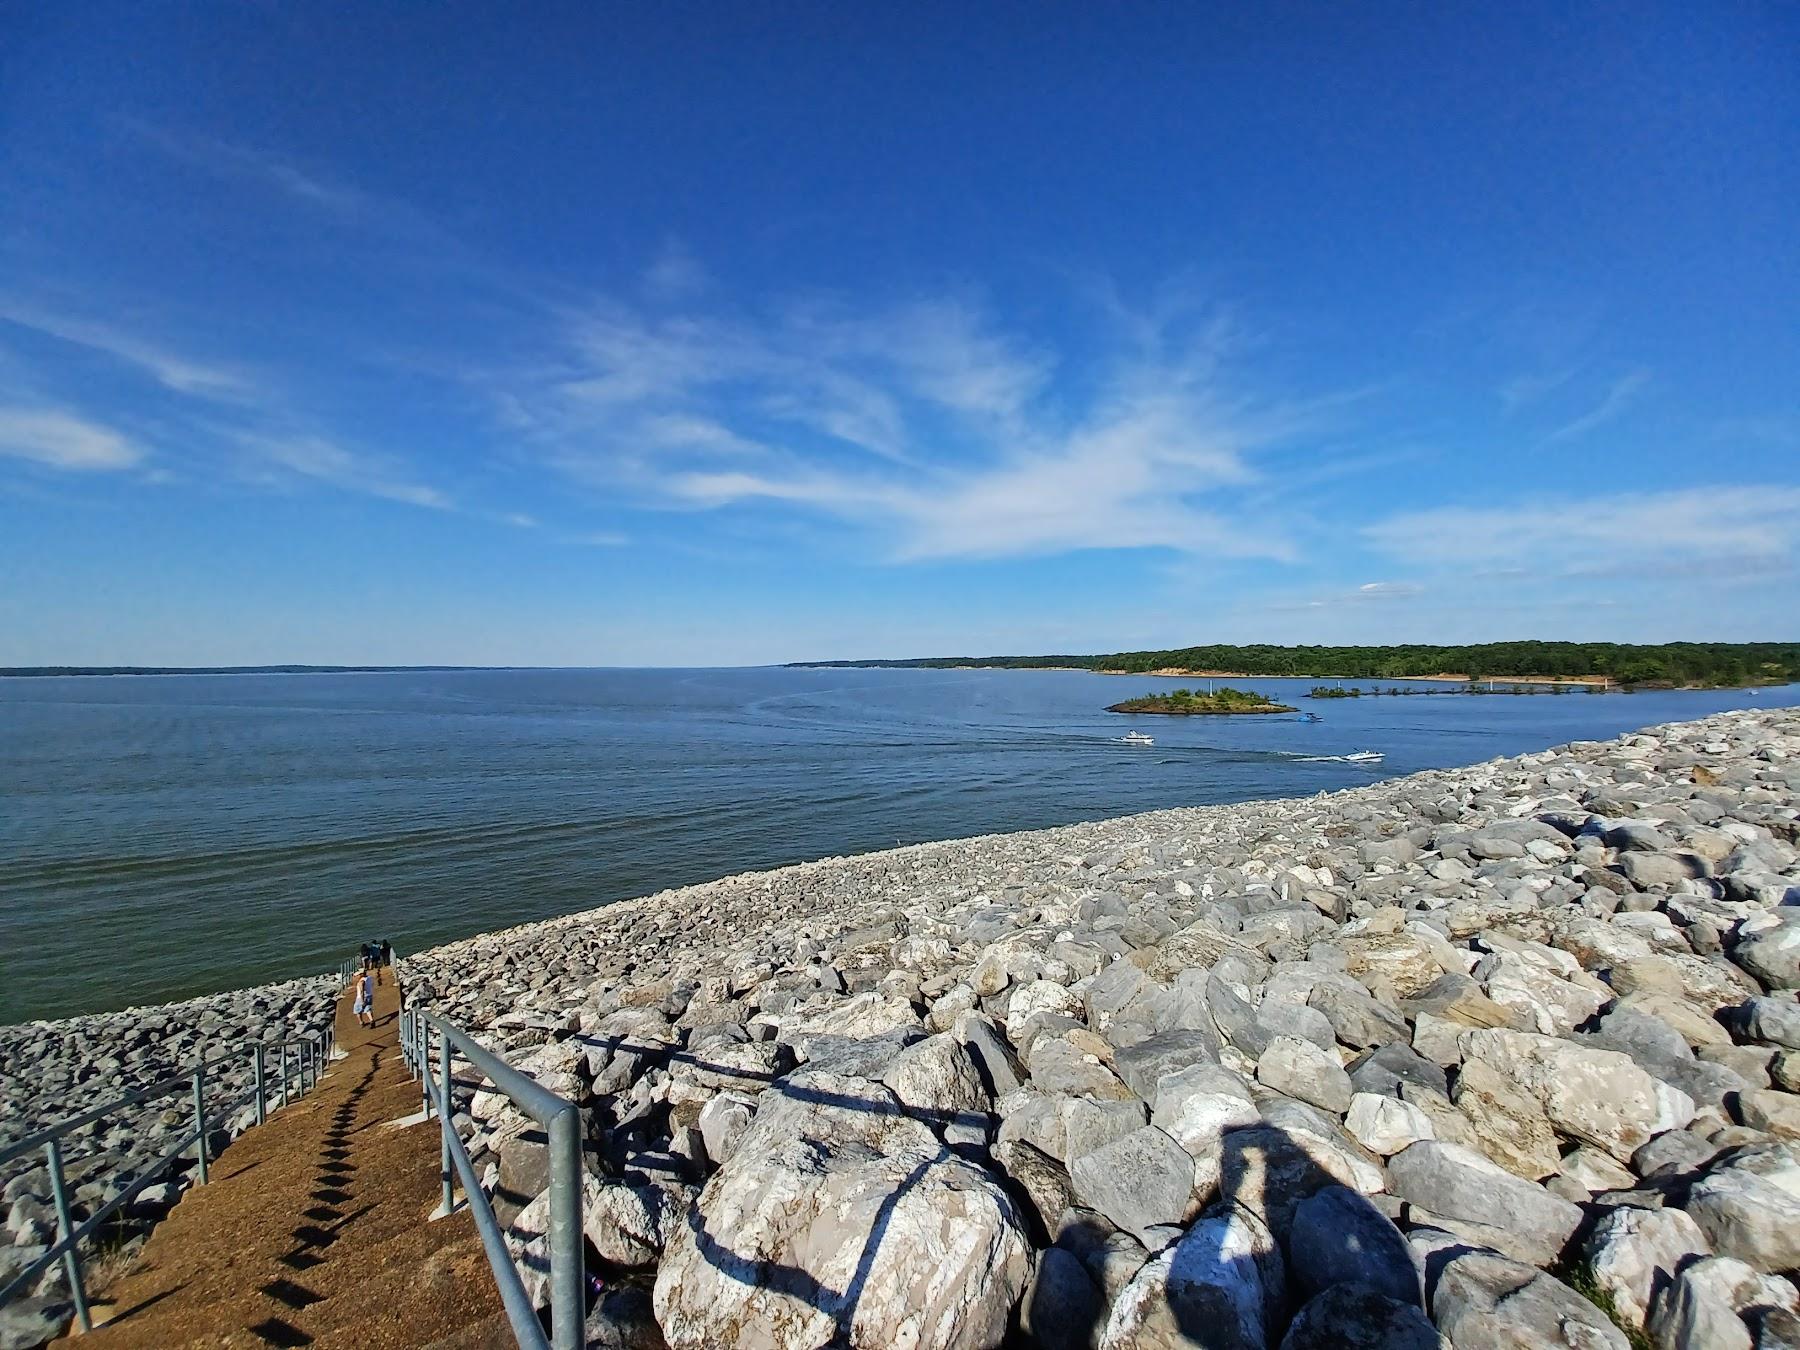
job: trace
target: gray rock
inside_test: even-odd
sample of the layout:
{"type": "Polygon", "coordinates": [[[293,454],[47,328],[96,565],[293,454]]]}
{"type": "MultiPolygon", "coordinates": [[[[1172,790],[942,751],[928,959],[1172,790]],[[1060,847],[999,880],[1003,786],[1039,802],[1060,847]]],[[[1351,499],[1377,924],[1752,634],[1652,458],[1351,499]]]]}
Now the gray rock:
{"type": "Polygon", "coordinates": [[[1398,1011],[1378,1001],[1353,980],[1322,982],[1314,988],[1308,999],[1309,1006],[1325,1014],[1339,1042],[1359,1050],[1410,1039],[1405,1019],[1398,1011]]]}
{"type": "Polygon", "coordinates": [[[1285,1273],[1274,1239],[1258,1218],[1237,1206],[1225,1206],[1197,1222],[1183,1239],[1148,1262],[1116,1298],[1101,1340],[1102,1350],[1172,1350],[1185,1345],[1204,1345],[1217,1350],[1266,1350],[1270,1330],[1285,1298],[1285,1273]]]}
{"type": "Polygon", "coordinates": [[[1065,1162],[1072,1164],[1076,1159],[1117,1140],[1142,1127],[1147,1122],[1147,1113],[1143,1104],[1134,1098],[1120,1101],[1096,1101],[1085,1098],[1065,1099],[1061,1107],[1066,1141],[1065,1162]]]}
{"type": "Polygon", "coordinates": [[[1759,981],[1765,988],[1773,990],[1800,990],[1800,925],[1789,923],[1758,934],[1738,944],[1730,953],[1732,960],[1759,981]]]}
{"type": "Polygon", "coordinates": [[[1272,1040],[1258,1059],[1257,1072],[1259,1081],[1273,1089],[1337,1114],[1348,1111],[1354,1091],[1350,1078],[1334,1055],[1307,1041],[1281,1036],[1272,1040]]]}
{"type": "Polygon", "coordinates": [[[953,1033],[967,1051],[988,1096],[996,1100],[1017,1089],[1027,1078],[1026,1072],[1010,1045],[991,1020],[978,1014],[963,1014],[957,1018],[953,1033]]]}
{"type": "Polygon", "coordinates": [[[1353,1061],[1348,1070],[1355,1090],[1397,1097],[1401,1095],[1403,1083],[1410,1083],[1448,1097],[1449,1091],[1448,1080],[1443,1068],[1420,1055],[1407,1044],[1389,1044],[1377,1048],[1353,1061]]]}
{"type": "Polygon", "coordinates": [[[61,1336],[69,1327],[73,1314],[73,1306],[66,1298],[50,1295],[17,1297],[0,1306],[0,1350],[34,1350],[61,1336]]]}
{"type": "Polygon", "coordinates": [[[1418,1107],[1401,1099],[1359,1091],[1353,1098],[1345,1123],[1346,1131],[1372,1153],[1384,1158],[1399,1152],[1420,1140],[1436,1138],[1436,1130],[1430,1117],[1418,1107]]]}
{"type": "Polygon", "coordinates": [[[1800,1049],[1800,1004],[1790,999],[1760,996],[1747,1001],[1736,1010],[1737,1024],[1750,1039],[1789,1049],[1800,1049]]]}
{"type": "Polygon", "coordinates": [[[1148,985],[1148,978],[1140,967],[1128,960],[1116,960],[1099,971],[1089,983],[1083,998],[1088,1022],[1098,1029],[1103,1029],[1111,1019],[1141,993],[1148,985]]]}
{"type": "Polygon", "coordinates": [[[1067,1036],[1041,1036],[1032,1044],[1027,1059],[1032,1085],[1043,1091],[1082,1095],[1104,1100],[1122,1100],[1133,1095],[1130,1090],[1095,1052],[1079,1047],[1067,1036]]]}
{"type": "Polygon", "coordinates": [[[994,1162],[1015,1188],[1015,1194],[1023,1194],[1029,1207],[1027,1219],[1036,1219],[1034,1237],[1043,1239],[1039,1245],[1047,1245],[1061,1229],[1063,1218],[1075,1200],[1073,1183],[1066,1168],[1054,1158],[1035,1146],[1021,1140],[1007,1140],[999,1143],[993,1149],[994,1162]]]}
{"type": "Polygon", "coordinates": [[[755,1099],[741,1094],[721,1093],[711,1099],[701,1109],[697,1121],[707,1158],[717,1165],[728,1160],[751,1123],[756,1109],[755,1099]]]}
{"type": "Polygon", "coordinates": [[[970,1117],[983,1116],[992,1105],[973,1061],[962,1044],[949,1034],[937,1034],[917,1042],[897,1053],[880,1078],[909,1113],[938,1126],[973,1123],[970,1117]]]}
{"type": "Polygon", "coordinates": [[[1529,1252],[1535,1264],[1553,1265],[1583,1220],[1581,1208],[1551,1194],[1542,1187],[1511,1174],[1475,1151],[1442,1141],[1421,1141],[1389,1159],[1388,1172],[1394,1192],[1436,1216],[1506,1230],[1520,1249],[1529,1252]]]}
{"type": "Polygon", "coordinates": [[[1021,1307],[1020,1324],[1033,1345],[1049,1350],[1097,1350],[1108,1312],[1106,1300],[1076,1255],[1054,1246],[1041,1256],[1035,1275],[1021,1307]]]}
{"type": "Polygon", "coordinates": [[[1423,1307],[1422,1284],[1407,1243],[1393,1223],[1364,1197],[1346,1187],[1332,1185],[1321,1189],[1297,1203],[1283,1243],[1288,1269],[1300,1295],[1308,1298],[1336,1285],[1361,1285],[1404,1304],[1423,1307]]]}
{"type": "Polygon", "coordinates": [[[1680,1210],[1669,1208],[1654,1211],[1620,1206],[1603,1215],[1585,1242],[1584,1254],[1595,1285],[1611,1296],[1615,1312],[1629,1327],[1643,1329],[1655,1298],[1690,1261],[1713,1254],[1709,1243],[1697,1224],[1680,1210]]]}
{"type": "Polygon", "coordinates": [[[1114,1071],[1141,1100],[1152,1105],[1158,1100],[1158,1084],[1164,1076],[1197,1064],[1218,1062],[1219,1041],[1210,1030],[1180,1029],[1157,1034],[1115,1052],[1113,1064],[1114,1071]]]}
{"type": "Polygon", "coordinates": [[[1077,1199],[1120,1228],[1141,1237],[1149,1227],[1183,1222],[1194,1210],[1194,1162],[1187,1152],[1168,1134],[1154,1126],[1144,1126],[1127,1135],[1074,1160],[1070,1172],[1077,1199]]]}
{"type": "Polygon", "coordinates": [[[589,1312],[585,1329],[586,1350],[663,1350],[665,1342],[655,1320],[651,1299],[647,1290],[623,1284],[607,1291],[589,1312]]]}
{"type": "Polygon", "coordinates": [[[1728,1257],[1712,1257],[1688,1264],[1658,1296],[1648,1326],[1652,1342],[1662,1350],[1751,1350],[1754,1343],[1742,1315],[1777,1310],[1792,1314],[1797,1306],[1794,1287],[1785,1280],[1763,1275],[1742,1262],[1728,1257]]]}
{"type": "Polygon", "coordinates": [[[1363,1285],[1338,1284],[1317,1295],[1297,1314],[1281,1344],[1281,1350],[1442,1350],[1443,1340],[1417,1304],[1397,1301],[1363,1285]]]}
{"type": "Polygon", "coordinates": [[[1773,1146],[1735,1149],[1724,1155],[1690,1188],[1686,1208],[1720,1255],[1734,1257],[1763,1272],[1776,1273],[1800,1268],[1800,1165],[1781,1147],[1773,1146]]]}
{"type": "Polygon", "coordinates": [[[1638,1175],[1647,1178],[1669,1176],[1696,1171],[1712,1160],[1722,1150],[1693,1130],[1674,1130],[1658,1136],[1644,1145],[1632,1155],[1631,1165],[1638,1175]]]}
{"type": "Polygon", "coordinates": [[[1469,1247],[1447,1233],[1421,1228],[1409,1238],[1424,1267],[1430,1313],[1437,1328],[1456,1347],[1490,1347],[1494,1350],[1540,1350],[1544,1347],[1563,1347],[1567,1350],[1630,1350],[1628,1341],[1597,1307],[1554,1277],[1492,1251],[1469,1247]]]}
{"type": "Polygon", "coordinates": [[[1735,1100],[1738,1119],[1748,1127],[1782,1140],[1800,1140],[1800,1096],[1780,1091],[1763,1090],[1739,1092],[1735,1100]]]}

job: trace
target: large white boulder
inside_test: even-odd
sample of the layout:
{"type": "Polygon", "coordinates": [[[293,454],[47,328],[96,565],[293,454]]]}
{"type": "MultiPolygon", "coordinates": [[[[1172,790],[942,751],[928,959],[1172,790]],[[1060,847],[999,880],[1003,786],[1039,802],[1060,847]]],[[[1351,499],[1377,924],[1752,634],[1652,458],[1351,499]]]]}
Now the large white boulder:
{"type": "Polygon", "coordinates": [[[1460,1039],[1465,1061],[1482,1061],[1536,1098],[1555,1129],[1568,1136],[1597,1146],[1623,1162],[1654,1136],[1686,1125],[1695,1116],[1695,1103],[1684,1093],[1649,1075],[1624,1053],[1583,1047],[1548,1035],[1483,1028],[1464,1033],[1460,1039]]]}
{"type": "Polygon", "coordinates": [[[980,1350],[997,1345],[1032,1275],[1033,1255],[1017,1208],[989,1173],[948,1153],[925,1125],[904,1115],[892,1092],[869,1081],[815,1074],[790,1076],[764,1094],[755,1120],[668,1241],[653,1291],[657,1320],[673,1350],[729,1345],[751,1350],[792,1350],[831,1346],[980,1350]]]}

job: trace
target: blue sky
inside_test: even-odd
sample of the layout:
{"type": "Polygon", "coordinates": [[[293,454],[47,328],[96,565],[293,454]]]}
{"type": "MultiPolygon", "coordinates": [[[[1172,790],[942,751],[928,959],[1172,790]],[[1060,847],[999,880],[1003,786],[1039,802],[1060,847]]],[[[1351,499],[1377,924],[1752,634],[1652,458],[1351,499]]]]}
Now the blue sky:
{"type": "Polygon", "coordinates": [[[1800,15],[1789,5],[714,6],[194,4],[13,7],[0,63],[0,664],[268,662],[718,664],[843,656],[1095,650],[1219,641],[1792,638],[1800,495],[1800,15]]]}

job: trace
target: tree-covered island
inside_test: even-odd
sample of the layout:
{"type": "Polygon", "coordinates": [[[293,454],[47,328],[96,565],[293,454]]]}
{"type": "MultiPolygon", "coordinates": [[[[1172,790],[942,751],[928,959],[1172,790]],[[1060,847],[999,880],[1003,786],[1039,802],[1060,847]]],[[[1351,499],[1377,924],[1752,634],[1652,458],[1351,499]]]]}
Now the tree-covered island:
{"type": "Polygon", "coordinates": [[[1295,708],[1280,704],[1258,693],[1221,686],[1210,693],[1201,693],[1184,688],[1127,700],[1108,707],[1106,711],[1119,713],[1165,715],[1216,715],[1294,713],[1295,708]]]}
{"type": "Polygon", "coordinates": [[[1800,643],[1671,643],[1651,645],[1552,641],[1517,641],[1467,645],[1396,645],[1340,646],[1219,645],[1092,655],[949,657],[896,660],[794,662],[809,667],[1072,669],[1121,674],[1152,674],[1185,677],[1297,677],[1357,679],[1460,679],[1472,681],[1512,678],[1541,681],[1554,677],[1605,681],[1613,688],[1719,687],[1773,685],[1800,679],[1800,643]]]}

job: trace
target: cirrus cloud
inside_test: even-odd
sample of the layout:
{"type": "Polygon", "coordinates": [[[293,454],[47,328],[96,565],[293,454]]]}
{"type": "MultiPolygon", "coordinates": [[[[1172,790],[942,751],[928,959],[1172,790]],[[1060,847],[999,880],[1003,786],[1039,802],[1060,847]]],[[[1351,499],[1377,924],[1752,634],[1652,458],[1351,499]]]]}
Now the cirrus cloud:
{"type": "Polygon", "coordinates": [[[97,422],[55,409],[0,407],[0,454],[63,470],[83,472],[129,469],[144,458],[143,451],[121,433],[97,422]]]}
{"type": "Polygon", "coordinates": [[[561,340],[536,367],[496,379],[491,390],[502,416],[554,467],[645,508],[716,512],[749,506],[847,525],[875,535],[874,552],[894,561],[1035,556],[1091,549],[1154,549],[1245,557],[1290,558],[1293,545],[1277,531],[1253,527],[1232,511],[1233,494],[1260,480],[1257,454],[1308,425],[1306,410],[1247,398],[1223,382],[1230,330],[1203,306],[1174,306],[1109,327],[1109,346],[1085,368],[995,325],[978,302],[954,295],[862,310],[816,298],[759,314],[649,311],[611,299],[570,317],[561,340]]]}
{"type": "Polygon", "coordinates": [[[1800,486],[1772,483],[1756,485],[1704,486],[1664,491],[1527,500],[1510,506],[1437,508],[1400,514],[1363,529],[1365,540],[1381,553],[1414,565],[1439,568],[1470,567],[1528,575],[1628,572],[1702,567],[1714,573],[1738,569],[1762,573],[1792,564],[1799,545],[1792,524],[1800,508],[1800,486]]]}

